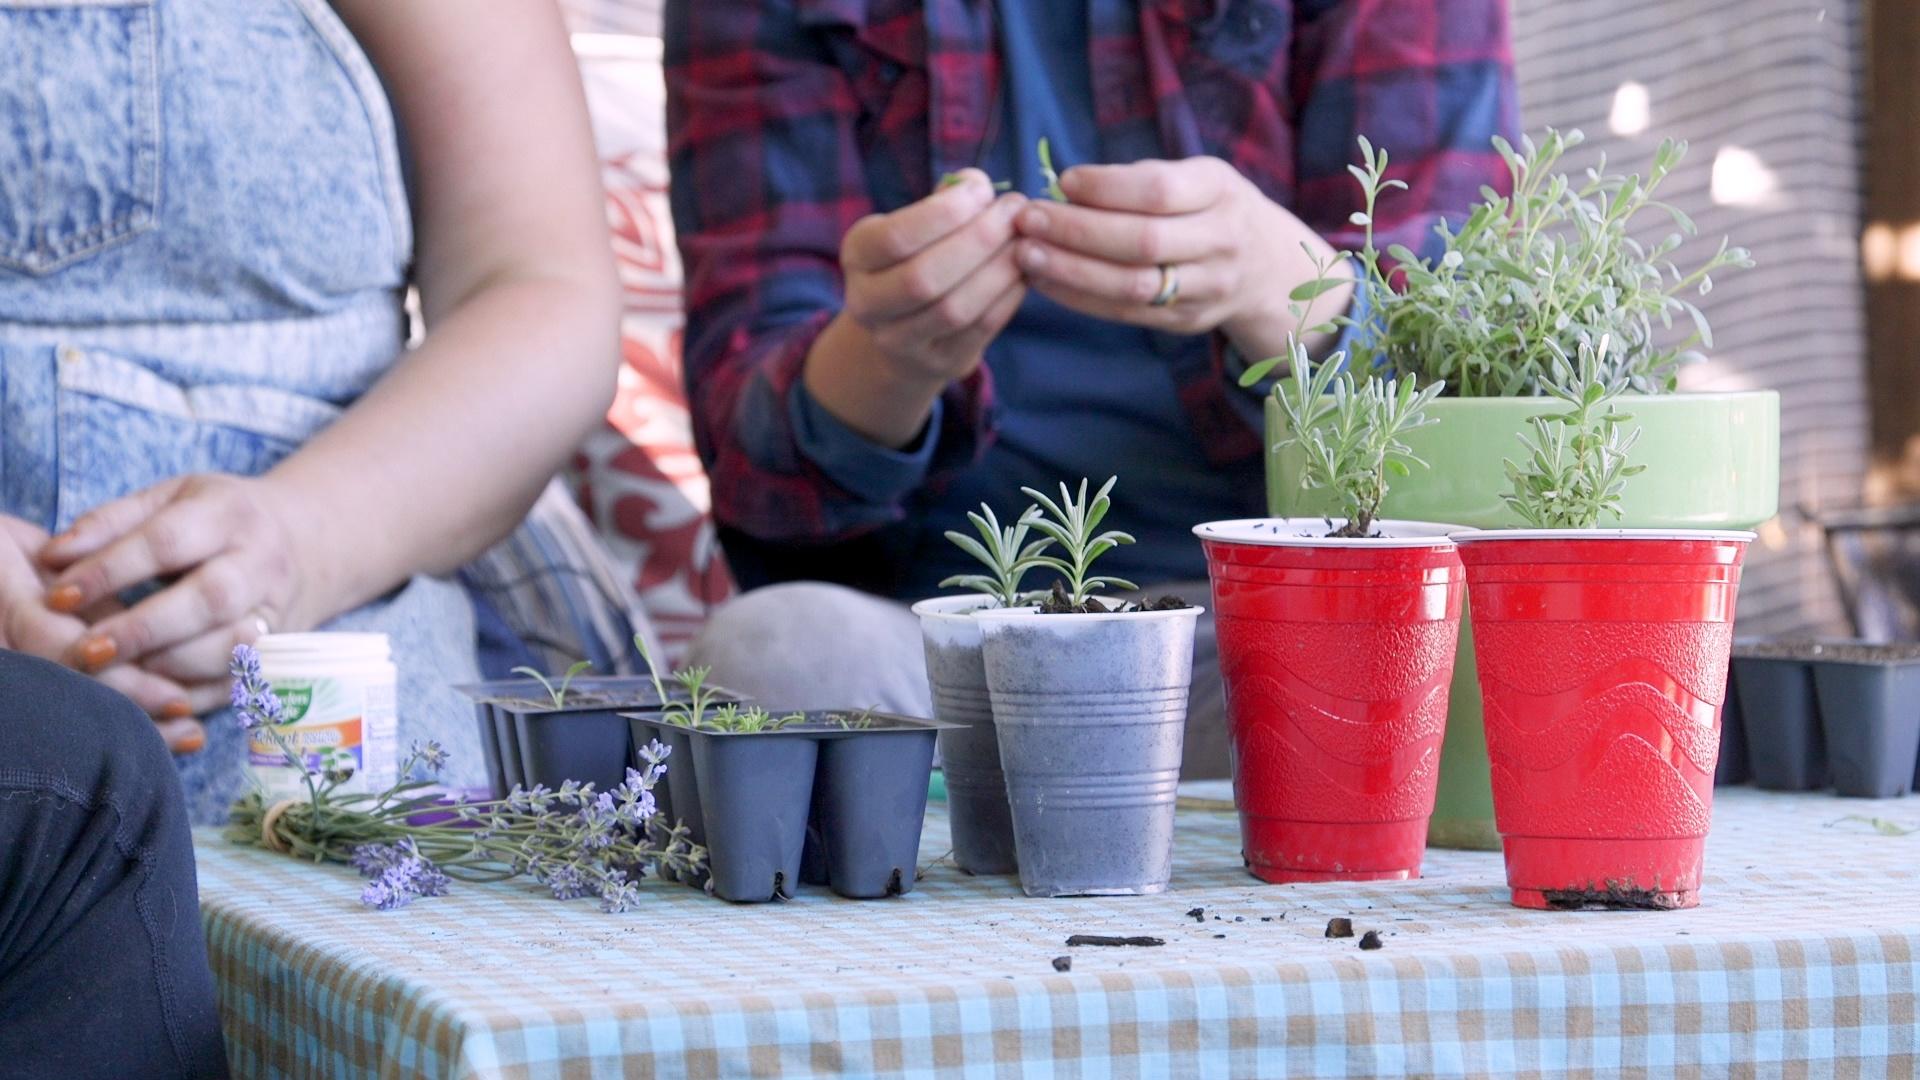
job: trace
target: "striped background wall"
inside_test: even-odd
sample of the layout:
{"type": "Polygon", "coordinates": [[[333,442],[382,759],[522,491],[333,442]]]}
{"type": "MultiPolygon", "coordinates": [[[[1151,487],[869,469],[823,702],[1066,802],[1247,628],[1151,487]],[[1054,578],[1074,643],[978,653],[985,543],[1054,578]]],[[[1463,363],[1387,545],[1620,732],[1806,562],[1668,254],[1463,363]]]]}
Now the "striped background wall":
{"type": "Polygon", "coordinates": [[[1697,257],[1723,234],[1754,251],[1756,269],[1725,275],[1700,303],[1716,329],[1711,361],[1688,372],[1684,384],[1695,389],[1776,388],[1782,392],[1782,518],[1761,531],[1740,598],[1742,633],[1837,631],[1844,626],[1825,571],[1817,533],[1797,517],[1794,507],[1848,504],[1858,498],[1868,449],[1864,322],[1856,240],[1860,226],[1862,19],[1857,0],[1512,0],[1523,115],[1527,129],[1580,127],[1590,139],[1567,162],[1584,169],[1604,151],[1613,165],[1641,168],[1662,136],[1688,139],[1691,153],[1664,191],[1700,225],[1701,236],[1682,252],[1697,257]],[[1627,82],[1646,88],[1644,113],[1635,107],[1637,95],[1627,82]]]}

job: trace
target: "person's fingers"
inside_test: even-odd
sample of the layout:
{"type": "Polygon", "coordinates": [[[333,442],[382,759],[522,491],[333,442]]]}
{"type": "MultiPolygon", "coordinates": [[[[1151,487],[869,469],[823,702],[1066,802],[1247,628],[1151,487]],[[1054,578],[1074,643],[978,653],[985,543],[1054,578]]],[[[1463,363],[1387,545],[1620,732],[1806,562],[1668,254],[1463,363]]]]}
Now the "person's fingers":
{"type": "Polygon", "coordinates": [[[958,181],[917,202],[890,213],[871,215],[856,222],[843,239],[841,251],[842,268],[851,272],[871,272],[890,267],[915,255],[924,248],[966,224],[994,201],[993,185],[986,174],[976,169],[963,170],[958,181]]]}
{"type": "Polygon", "coordinates": [[[1023,196],[1009,194],[998,200],[990,209],[907,260],[876,273],[866,275],[848,292],[847,311],[855,320],[873,329],[936,306],[999,252],[1013,236],[1012,221],[1026,201],[1023,196]]]}
{"type": "Polygon", "coordinates": [[[35,559],[50,537],[46,531],[33,523],[11,515],[0,514],[0,541],[6,541],[29,559],[35,559]]]}
{"type": "Polygon", "coordinates": [[[169,750],[176,755],[197,752],[205,747],[207,741],[204,726],[197,718],[187,718],[157,720],[156,725],[169,750]]]}
{"type": "Polygon", "coordinates": [[[96,674],[95,678],[101,683],[131,699],[144,711],[157,718],[176,719],[190,717],[196,714],[191,692],[178,682],[152,673],[130,664],[116,664],[96,674]]]}
{"type": "Polygon", "coordinates": [[[92,672],[116,659],[134,661],[253,616],[273,622],[278,613],[267,609],[256,580],[239,557],[222,555],[206,562],[175,583],[126,610],[94,625],[86,638],[74,650],[77,665],[92,672]]]}
{"type": "Polygon", "coordinates": [[[1193,213],[1213,205],[1239,177],[1231,165],[1215,157],[1198,157],[1179,161],[1149,160],[1117,165],[1081,165],[1068,169],[1061,177],[1062,190],[1072,204],[1147,215],[1171,215],[1193,213]]]}
{"type": "Polygon", "coordinates": [[[239,620],[176,645],[160,649],[140,660],[140,666],[153,673],[184,683],[221,679],[227,670],[235,647],[241,644],[253,644],[259,636],[259,621],[254,618],[244,617],[239,620]]]}
{"type": "Polygon", "coordinates": [[[1027,295],[1028,287],[1023,279],[1016,278],[1012,284],[993,300],[974,323],[950,337],[936,342],[935,347],[954,355],[971,357],[980,355],[1012,319],[1027,295]]]}
{"type": "Polygon", "coordinates": [[[1022,274],[1014,259],[1014,244],[1005,243],[967,278],[932,304],[907,318],[884,324],[873,332],[876,342],[889,351],[924,350],[935,341],[971,327],[1009,287],[1020,282],[1022,274]]]}
{"type": "Polygon", "coordinates": [[[1021,235],[1097,258],[1143,266],[1196,261],[1224,253],[1233,242],[1246,239],[1229,236],[1219,215],[1201,213],[1175,216],[1146,215],[1034,201],[1018,217],[1016,226],[1021,235]]]}
{"type": "MultiPolygon", "coordinates": [[[[1122,264],[1087,256],[1036,240],[1024,239],[1018,243],[1019,266],[1036,285],[1102,298],[1124,306],[1147,307],[1161,293],[1163,273],[1159,267],[1122,264]]],[[[1219,260],[1171,264],[1168,271],[1176,276],[1175,304],[1206,305],[1228,297],[1233,283],[1226,279],[1227,269],[1219,260]]]]}
{"type": "Polygon", "coordinates": [[[1096,318],[1176,333],[1198,333],[1213,329],[1220,322],[1220,316],[1211,304],[1179,304],[1162,307],[1126,302],[1057,285],[1042,279],[1030,279],[1032,289],[1068,308],[1096,318]]]}
{"type": "Polygon", "coordinates": [[[41,549],[40,558],[44,565],[59,570],[101,549],[136,529],[171,500],[187,478],[179,476],[122,498],[101,505],[81,516],[68,529],[54,537],[41,549]]]}
{"type": "Polygon", "coordinates": [[[55,610],[71,612],[92,606],[132,586],[191,569],[229,547],[242,524],[237,502],[189,498],[158,508],[144,523],[110,545],[69,565],[55,579],[47,595],[47,604],[55,610]]]}

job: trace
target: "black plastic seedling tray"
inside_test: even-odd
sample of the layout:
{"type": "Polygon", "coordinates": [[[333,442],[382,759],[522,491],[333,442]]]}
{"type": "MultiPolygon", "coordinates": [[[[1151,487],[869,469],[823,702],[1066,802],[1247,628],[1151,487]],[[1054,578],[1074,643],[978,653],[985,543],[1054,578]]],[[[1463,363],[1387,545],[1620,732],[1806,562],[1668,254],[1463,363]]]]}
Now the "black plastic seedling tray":
{"type": "Polygon", "coordinates": [[[866,728],[831,726],[827,718],[855,713],[816,711],[802,724],[771,732],[736,734],[691,730],[666,723],[656,714],[629,714],[634,745],[656,738],[671,748],[666,779],[672,811],[707,852],[707,874],[695,883],[723,900],[761,902],[794,895],[802,884],[825,885],[846,898],[876,898],[906,893],[913,888],[935,739],[943,723],[871,712],[866,728]]]}
{"type": "MultiPolygon", "coordinates": [[[[563,707],[554,708],[545,687],[532,678],[492,681],[455,687],[473,701],[493,798],[504,798],[514,787],[559,787],[568,780],[593,783],[601,791],[621,784],[633,755],[626,712],[658,709],[661,703],[650,678],[642,676],[576,677],[568,687],[563,707]]],[[[736,696],[721,690],[714,700],[722,703],[740,700],[736,696]]]]}
{"type": "Polygon", "coordinates": [[[1860,643],[1828,643],[1810,663],[1825,732],[1827,757],[1835,790],[1842,796],[1881,798],[1904,796],[1912,790],[1916,760],[1920,758],[1920,645],[1875,645],[1860,643]]]}
{"type": "Polygon", "coordinates": [[[1721,730],[1715,774],[1715,786],[1733,786],[1747,783],[1752,777],[1744,718],[1736,689],[1733,683],[1733,670],[1730,664],[1721,713],[1721,730]]]}
{"type": "Polygon", "coordinates": [[[1831,785],[1842,796],[1884,798],[1905,795],[1920,782],[1920,644],[1888,645],[1831,639],[1807,641],[1749,642],[1736,646],[1734,662],[1755,778],[1759,785],[1797,791],[1831,785]]]}
{"type": "Polygon", "coordinates": [[[1759,788],[1799,792],[1828,786],[1825,738],[1811,674],[1806,660],[1785,644],[1756,642],[1736,644],[1732,664],[1753,781],[1759,788]]]}

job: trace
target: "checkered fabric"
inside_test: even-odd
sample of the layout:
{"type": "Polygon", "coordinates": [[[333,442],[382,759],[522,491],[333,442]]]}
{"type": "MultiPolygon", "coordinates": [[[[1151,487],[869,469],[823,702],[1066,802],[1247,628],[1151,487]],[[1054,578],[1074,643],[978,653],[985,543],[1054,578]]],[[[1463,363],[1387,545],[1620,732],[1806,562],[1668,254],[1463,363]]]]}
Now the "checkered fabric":
{"type": "Polygon", "coordinates": [[[352,872],[303,864],[200,835],[201,891],[233,1065],[238,1076],[525,1077],[892,1075],[1179,1076],[1183,1077],[1724,1076],[1913,1077],[1920,1068],[1915,992],[1920,965],[1920,835],[1885,836],[1847,814],[1920,825],[1920,800],[1877,803],[1731,789],[1719,793],[1703,907],[1675,913],[1528,913],[1508,906],[1497,855],[1432,851],[1422,882],[1263,886],[1241,870],[1231,813],[1182,811],[1172,892],[1153,898],[1025,900],[1011,879],[968,878],[943,862],[945,820],[930,815],[921,888],[905,898],[857,903],[815,892],[785,905],[734,906],[658,881],[641,913],[614,917],[516,885],[470,886],[391,914],[361,910],[352,872]],[[1073,933],[1160,936],[1162,948],[1067,948],[1073,933]],[[1380,952],[1322,936],[1332,915],[1383,934],[1380,952]],[[1055,972],[1053,958],[1072,955],[1071,972],[1055,972]]]}

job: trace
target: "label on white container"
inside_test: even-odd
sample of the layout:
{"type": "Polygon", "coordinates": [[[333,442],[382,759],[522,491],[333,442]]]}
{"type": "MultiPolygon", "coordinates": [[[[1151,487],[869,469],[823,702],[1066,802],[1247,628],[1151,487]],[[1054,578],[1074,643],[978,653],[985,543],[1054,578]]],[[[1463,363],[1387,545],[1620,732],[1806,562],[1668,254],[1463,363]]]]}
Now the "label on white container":
{"type": "MultiPolygon", "coordinates": [[[[287,721],[273,729],[312,768],[352,766],[353,776],[340,786],[340,791],[370,793],[384,790],[398,780],[397,670],[390,660],[387,636],[382,634],[310,633],[266,636],[258,642],[263,675],[283,704],[287,721]]],[[[249,734],[249,769],[268,801],[305,796],[304,769],[291,765],[274,740],[262,731],[249,734]]]]}

